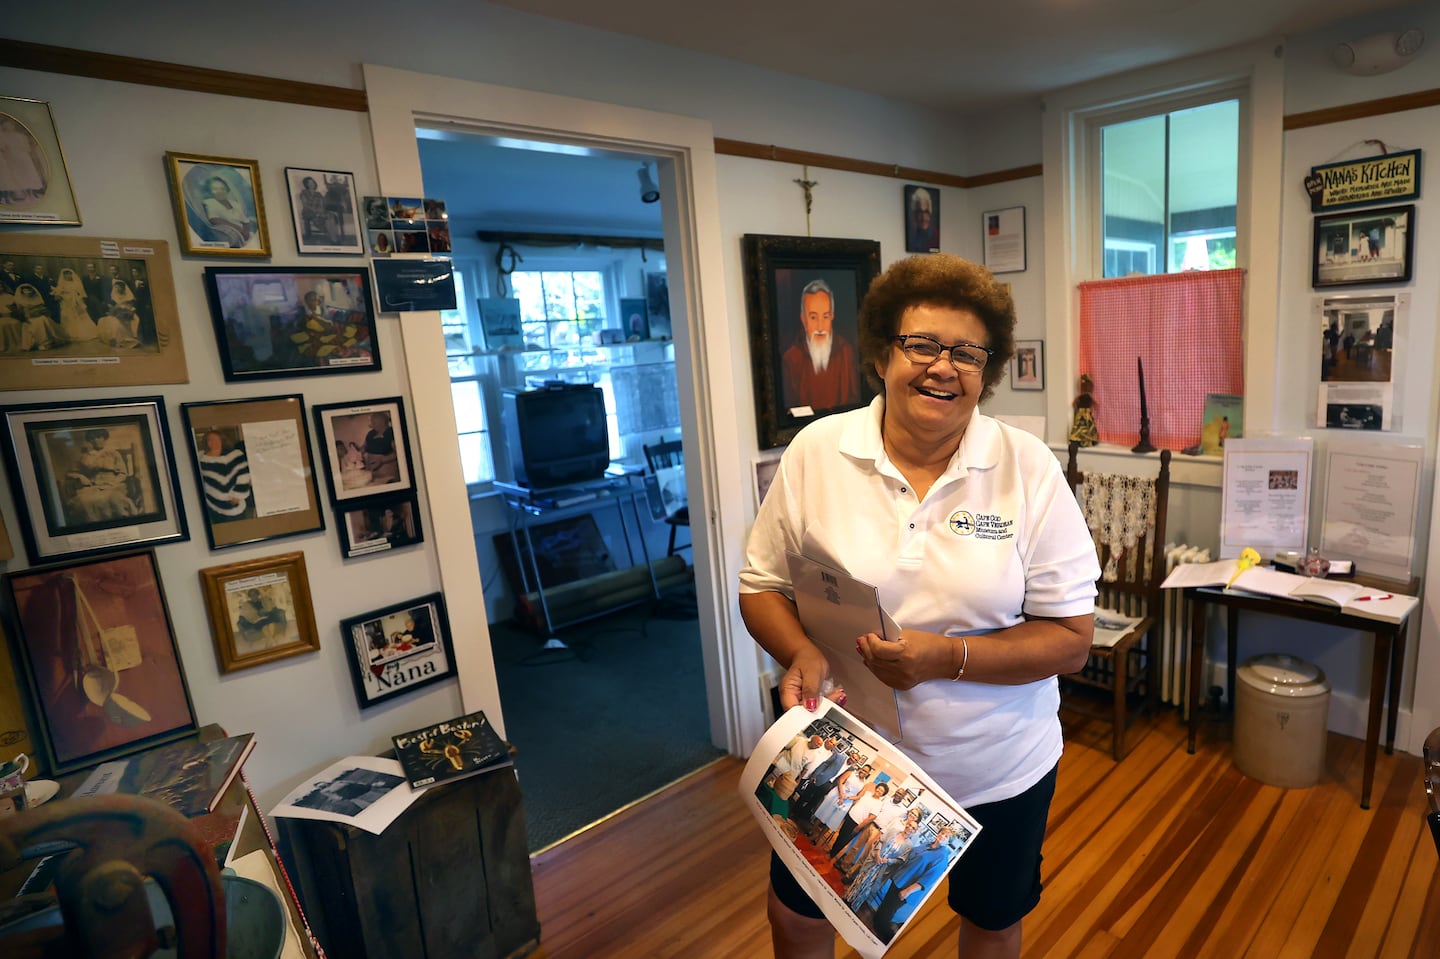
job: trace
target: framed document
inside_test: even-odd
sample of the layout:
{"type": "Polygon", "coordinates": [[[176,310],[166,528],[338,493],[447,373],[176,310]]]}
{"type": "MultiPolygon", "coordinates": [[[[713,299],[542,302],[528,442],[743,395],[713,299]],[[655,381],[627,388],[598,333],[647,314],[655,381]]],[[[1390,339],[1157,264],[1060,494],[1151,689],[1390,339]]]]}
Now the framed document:
{"type": "Polygon", "coordinates": [[[1308,437],[1231,438],[1224,446],[1220,558],[1235,558],[1248,546],[1267,559],[1284,550],[1306,553],[1311,479],[1313,464],[1313,440],[1308,437]]]}

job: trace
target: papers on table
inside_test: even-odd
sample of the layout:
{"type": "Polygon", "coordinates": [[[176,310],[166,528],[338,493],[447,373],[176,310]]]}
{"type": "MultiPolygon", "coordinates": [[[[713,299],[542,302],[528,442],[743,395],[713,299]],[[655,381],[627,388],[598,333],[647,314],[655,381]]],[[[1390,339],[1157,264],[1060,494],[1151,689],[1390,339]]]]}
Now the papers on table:
{"type": "Polygon", "coordinates": [[[350,825],[378,835],[406,810],[423,792],[409,787],[399,761],[365,756],[351,756],[336,762],[294,789],[270,812],[271,816],[323,820],[350,825]]]}
{"type": "Polygon", "coordinates": [[[1284,573],[1268,567],[1253,567],[1241,570],[1235,559],[1203,564],[1183,564],[1175,567],[1162,584],[1162,588],[1225,587],[1229,589],[1336,607],[1347,614],[1393,623],[1402,622],[1418,603],[1417,598],[1355,583],[1284,573]]]}

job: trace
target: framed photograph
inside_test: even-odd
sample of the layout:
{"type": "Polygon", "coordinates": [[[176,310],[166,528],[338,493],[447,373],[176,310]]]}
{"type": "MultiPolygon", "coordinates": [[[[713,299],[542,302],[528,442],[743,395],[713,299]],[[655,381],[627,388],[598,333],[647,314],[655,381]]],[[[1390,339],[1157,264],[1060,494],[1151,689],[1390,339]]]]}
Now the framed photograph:
{"type": "Polygon", "coordinates": [[[20,571],[4,578],[18,627],[15,643],[51,771],[58,775],[195,733],[196,722],[153,550],[146,550],[20,571]]]}
{"type": "Polygon", "coordinates": [[[6,389],[71,389],[189,382],[174,290],[168,244],[157,240],[41,235],[33,233],[0,233],[0,381],[6,389]]]}
{"type": "Polygon", "coordinates": [[[1044,366],[1044,341],[1040,339],[1015,341],[1015,352],[1010,361],[1010,385],[1013,390],[1028,391],[1043,391],[1045,379],[1044,366]]]}
{"type": "Polygon", "coordinates": [[[82,221],[71,185],[67,166],[50,106],[47,101],[0,96],[0,141],[5,144],[5,163],[0,164],[0,224],[82,225],[82,221]]]}
{"type": "Polygon", "coordinates": [[[258,163],[254,160],[190,154],[166,151],[165,158],[181,250],[184,254],[212,257],[266,258],[271,255],[258,163]]]}
{"type": "Polygon", "coordinates": [[[364,709],[395,697],[455,676],[454,652],[442,594],[435,593],[343,620],[341,628],[358,704],[364,709]]]}
{"type": "Polygon", "coordinates": [[[1320,215],[1314,218],[1314,240],[1312,282],[1313,288],[1407,282],[1412,278],[1415,204],[1404,205],[1320,215]]]}
{"type": "Polygon", "coordinates": [[[352,173],[346,172],[287,167],[285,172],[298,253],[303,254],[364,254],[364,249],[358,217],[359,203],[352,173]]]}
{"type": "Polygon", "coordinates": [[[398,396],[357,404],[346,403],[318,405],[313,408],[320,454],[325,465],[332,503],[338,508],[341,503],[414,490],[414,479],[402,398],[398,396]]]}
{"type": "Polygon", "coordinates": [[[371,371],[381,369],[368,267],[350,268],[320,267],[206,267],[205,281],[224,374],[227,382],[371,371]]]}
{"type": "Polygon", "coordinates": [[[982,216],[982,234],[984,265],[993,273],[1022,272],[1027,269],[1026,246],[1026,208],[1021,206],[984,212],[982,216]]]}
{"type": "Polygon", "coordinates": [[[939,252],[940,197],[938,188],[907,184],[904,188],[904,205],[906,252],[939,252]]]}
{"type": "Polygon", "coordinates": [[[772,484],[780,464],[780,457],[769,457],[752,459],[752,470],[753,490],[757,512],[772,484]]]}
{"type": "Polygon", "coordinates": [[[744,235],[742,248],[759,444],[762,450],[787,445],[802,426],[823,415],[854,409],[868,403],[873,394],[861,371],[857,347],[859,303],[879,272],[880,245],[877,241],[761,235],[744,235]]]}
{"type": "Polygon", "coordinates": [[[342,556],[348,559],[417,544],[424,541],[418,499],[412,492],[373,500],[366,500],[362,503],[337,512],[337,523],[340,533],[342,556]]]}
{"type": "Polygon", "coordinates": [[[228,673],[319,650],[320,646],[303,552],[295,552],[203,569],[199,573],[220,672],[228,673]]]}
{"type": "Polygon", "coordinates": [[[11,560],[14,556],[14,550],[10,538],[7,526],[4,521],[3,515],[0,515],[0,560],[11,560]]]}
{"type": "Polygon", "coordinates": [[[636,298],[623,298],[619,300],[622,325],[622,341],[634,341],[651,339],[647,312],[647,300],[643,297],[636,298]]]}
{"type": "Polygon", "coordinates": [[[673,326],[671,318],[668,289],[668,274],[663,272],[647,272],[645,276],[647,308],[647,319],[650,338],[657,339],[671,339],[673,335],[673,326]]]}
{"type": "Polygon", "coordinates": [[[207,536],[212,550],[325,529],[302,395],[288,395],[228,401],[186,403],[181,406],[203,509],[207,536]]]}
{"type": "Polygon", "coordinates": [[[524,345],[519,298],[510,297],[477,298],[483,328],[486,349],[493,351],[508,349],[521,349],[524,345]]]}
{"type": "Polygon", "coordinates": [[[189,540],[163,397],[140,397],[113,401],[81,401],[0,407],[6,442],[4,452],[27,550],[33,561],[69,559],[139,546],[189,540]]]}

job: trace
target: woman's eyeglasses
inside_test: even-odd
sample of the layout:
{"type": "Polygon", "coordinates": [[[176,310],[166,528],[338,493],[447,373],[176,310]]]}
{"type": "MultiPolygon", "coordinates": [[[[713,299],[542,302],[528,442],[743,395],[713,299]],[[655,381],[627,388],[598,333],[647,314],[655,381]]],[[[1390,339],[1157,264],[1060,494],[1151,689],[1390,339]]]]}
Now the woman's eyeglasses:
{"type": "Polygon", "coordinates": [[[913,334],[894,337],[907,359],[913,363],[929,366],[948,351],[951,364],[958,370],[969,372],[981,372],[995,351],[983,346],[964,342],[946,346],[928,336],[913,334]]]}

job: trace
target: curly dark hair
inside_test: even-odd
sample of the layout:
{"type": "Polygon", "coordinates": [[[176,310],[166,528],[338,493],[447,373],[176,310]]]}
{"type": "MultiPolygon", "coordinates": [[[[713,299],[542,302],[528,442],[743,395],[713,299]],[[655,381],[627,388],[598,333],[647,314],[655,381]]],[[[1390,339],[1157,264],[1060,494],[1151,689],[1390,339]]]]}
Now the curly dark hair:
{"type": "Polygon", "coordinates": [[[986,328],[988,347],[994,351],[982,372],[982,401],[993,395],[995,384],[1001,379],[1014,350],[1015,313],[1012,298],[987,268],[957,256],[936,253],[916,255],[897,261],[873,282],[861,305],[858,320],[861,366],[871,386],[883,392],[883,384],[875,371],[877,360],[883,367],[897,335],[904,312],[914,306],[929,305],[971,310],[986,328]]]}

